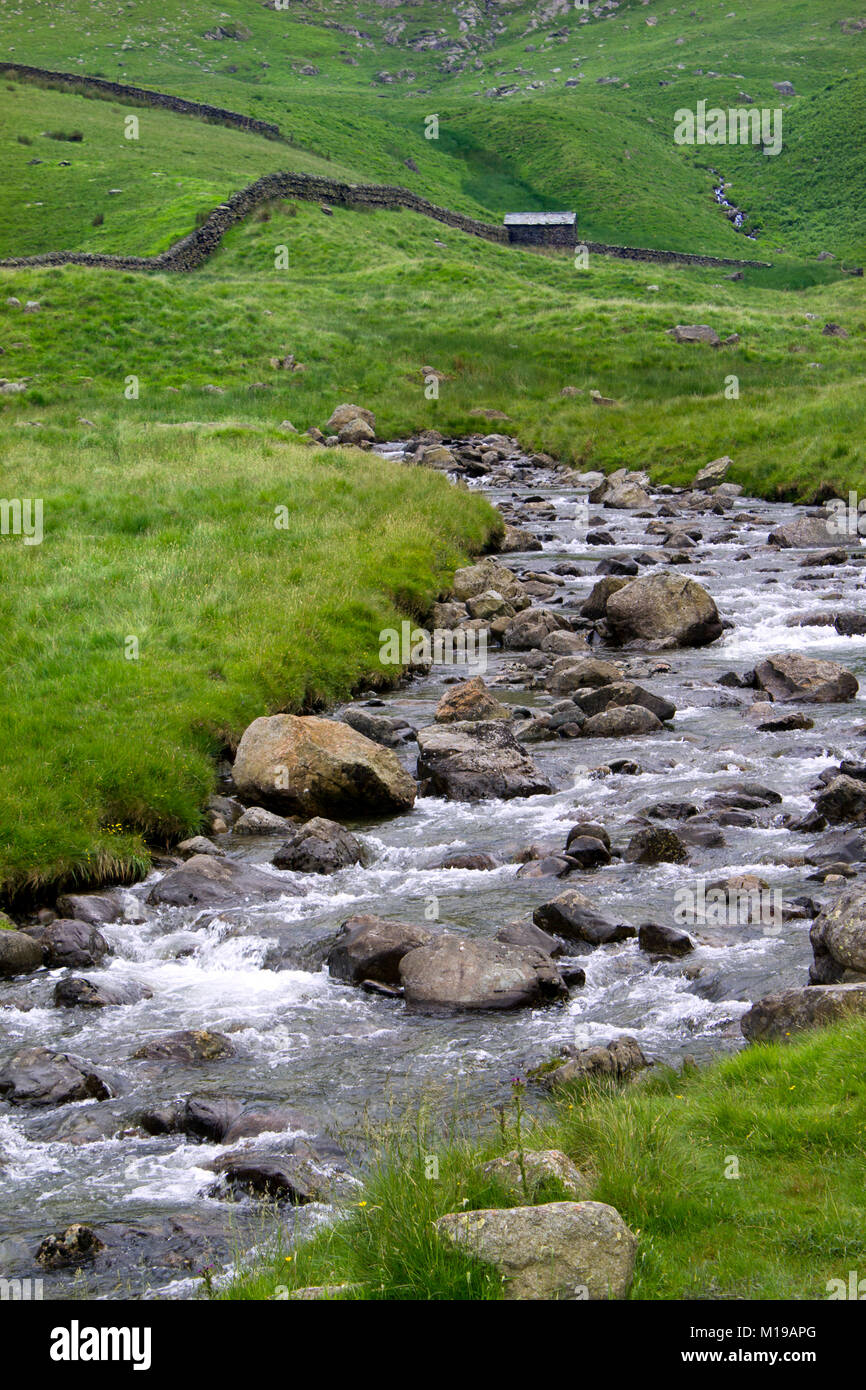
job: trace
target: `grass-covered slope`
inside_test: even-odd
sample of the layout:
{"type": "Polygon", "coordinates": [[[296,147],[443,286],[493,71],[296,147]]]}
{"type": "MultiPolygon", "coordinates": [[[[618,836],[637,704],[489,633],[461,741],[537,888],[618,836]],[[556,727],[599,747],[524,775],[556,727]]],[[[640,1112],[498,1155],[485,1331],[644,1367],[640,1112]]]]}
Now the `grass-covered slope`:
{"type": "MultiPolygon", "coordinates": [[[[860,1083],[866,1024],[860,1019],[804,1036],[791,1043],[755,1046],[706,1068],[661,1073],[620,1092],[589,1085],[566,1093],[533,1123],[524,1117],[519,1131],[513,1105],[505,1129],[479,1141],[452,1123],[446,1135],[421,1116],[377,1137],[365,1185],[339,1224],[297,1248],[287,1247],[242,1273],[222,1296],[231,1299],[285,1298],[306,1285],[353,1286],[345,1296],[366,1300],[490,1300],[504,1296],[495,1271],[441,1245],[431,1227],[436,1217],[451,1211],[522,1205],[526,1197],[506,1191],[479,1172],[483,1162],[522,1143],[527,1149],[556,1148],[568,1153],[591,1182],[591,1199],[612,1204],[639,1238],[632,1299],[822,1300],[866,1260],[866,1205],[861,1178],[866,1151],[866,1096],[860,1083]]],[[[554,1184],[533,1194],[535,1202],[569,1199],[554,1184]]]]}
{"type": "Polygon", "coordinates": [[[381,679],[378,633],[409,613],[422,614],[437,595],[446,572],[488,536],[494,515],[483,499],[449,487],[443,477],[424,470],[409,471],[358,451],[313,452],[271,430],[147,427],[120,412],[100,428],[3,429],[3,495],[42,499],[44,539],[34,546],[11,534],[0,541],[0,723],[4,730],[3,776],[0,785],[0,880],[7,891],[139,873],[147,858],[142,838],[162,843],[199,829],[201,805],[213,787],[213,756],[260,713],[338,698],[360,680],[381,679]]]}

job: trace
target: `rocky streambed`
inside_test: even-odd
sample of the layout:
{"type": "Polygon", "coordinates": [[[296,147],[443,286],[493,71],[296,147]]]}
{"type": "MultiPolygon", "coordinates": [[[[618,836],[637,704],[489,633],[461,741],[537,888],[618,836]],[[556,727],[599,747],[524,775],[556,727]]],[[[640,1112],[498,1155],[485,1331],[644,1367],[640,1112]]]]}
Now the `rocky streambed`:
{"type": "Polygon", "coordinates": [[[210,829],[134,888],[72,898],[0,938],[0,1275],[44,1278],[47,1296],[194,1296],[206,1266],[222,1271],[234,1252],[333,1218],[334,1203],[350,1198],[363,1151],[362,1117],[372,1124],[422,1093],[483,1116],[508,1096],[511,1079],[567,1049],[574,1069],[587,1049],[612,1063],[706,1061],[754,1036],[769,1036],[857,1001],[866,963],[858,884],[866,857],[866,713],[857,687],[866,666],[863,549],[828,526],[826,513],[743,498],[716,460],[689,491],[652,488],[641,474],[578,476],[496,434],[451,441],[432,435],[376,447],[410,466],[434,466],[488,494],[508,522],[503,552],[457,573],[454,589],[416,634],[413,670],[390,694],[365,693],[326,719],[278,717],[251,725],[210,809],[210,829]],[[783,990],[794,994],[750,1012],[752,1003],[783,990]]]}

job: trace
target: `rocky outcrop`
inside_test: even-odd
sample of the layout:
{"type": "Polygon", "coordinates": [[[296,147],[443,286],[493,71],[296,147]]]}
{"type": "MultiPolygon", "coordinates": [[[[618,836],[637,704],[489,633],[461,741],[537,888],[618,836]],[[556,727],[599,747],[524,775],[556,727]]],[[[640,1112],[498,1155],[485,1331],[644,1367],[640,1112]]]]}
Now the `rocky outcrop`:
{"type": "Polygon", "coordinates": [[[374,742],[344,723],[315,717],[284,714],[258,718],[245,731],[238,746],[233,773],[240,796],[282,813],[310,816],[357,812],[375,814],[410,810],[415,798],[415,784],[392,750],[374,742]]]}
{"type": "Polygon", "coordinates": [[[721,635],[722,625],[714,600],[697,581],[684,576],[661,573],[653,573],[631,581],[608,598],[605,614],[612,636],[619,642],[638,641],[665,642],[678,647],[699,647],[713,642],[721,635]]]}
{"type": "Polygon", "coordinates": [[[505,1297],[511,1300],[558,1301],[624,1299],[630,1289],[638,1241],[615,1209],[607,1204],[585,1201],[450,1213],[433,1222],[438,1237],[496,1269],[505,1283],[505,1297]]]}
{"type": "Polygon", "coordinates": [[[494,720],[431,726],[419,731],[418,778],[426,780],[429,793],[465,802],[491,798],[510,799],[552,792],[551,784],[539,773],[531,759],[522,749],[506,721],[494,720]]]}
{"type": "Polygon", "coordinates": [[[850,1015],[866,1013],[866,984],[814,985],[773,994],[754,1003],[741,1020],[741,1031],[749,1041],[782,1041],[803,1030],[834,1023],[850,1015]]]}
{"type": "Polygon", "coordinates": [[[496,941],[458,937],[453,934],[444,934],[431,943],[408,952],[400,961],[399,972],[407,1003],[428,1010],[500,1010],[551,1002],[566,997],[567,989],[558,970],[549,956],[536,948],[512,946],[496,941]]]}

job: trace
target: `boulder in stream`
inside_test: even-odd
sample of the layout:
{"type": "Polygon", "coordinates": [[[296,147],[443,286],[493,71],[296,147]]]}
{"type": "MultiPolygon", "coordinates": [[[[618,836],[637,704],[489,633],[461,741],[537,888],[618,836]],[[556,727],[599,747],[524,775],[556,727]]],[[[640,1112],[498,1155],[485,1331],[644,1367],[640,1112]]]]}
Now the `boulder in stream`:
{"type": "Polygon", "coordinates": [[[400,962],[408,952],[431,942],[436,934],[431,929],[416,924],[386,920],[373,915],[356,915],[342,922],[341,931],[327,958],[328,969],[332,977],[350,984],[360,984],[367,979],[397,987],[400,983],[400,962]]]}
{"type": "Polygon", "coordinates": [[[766,692],[775,703],[797,702],[808,703],[833,703],[850,701],[856,697],[859,686],[857,679],[846,667],[837,662],[807,657],[799,653],[778,653],[770,656],[755,666],[755,678],[758,686],[766,692]]]}
{"type": "Polygon", "coordinates": [[[521,747],[505,720],[486,720],[429,726],[419,731],[418,777],[428,781],[430,793],[465,802],[494,798],[508,799],[552,792],[551,784],[539,773],[531,759],[521,747]]]}
{"type": "Polygon", "coordinates": [[[272,863],[279,869],[318,874],[331,874],[355,864],[367,865],[370,855],[361,840],[338,823],[322,817],[315,817],[301,826],[291,828],[289,837],[273,856],[272,863]]]}
{"type": "Polygon", "coordinates": [[[302,891],[290,882],[239,861],[202,856],[193,857],[182,865],[169,871],[151,890],[147,898],[148,903],[172,906],[208,906],[221,907],[238,905],[246,901],[277,898],[284,895],[299,895],[302,891]]]}
{"type": "Polygon", "coordinates": [[[408,952],[400,961],[399,972],[407,1003],[426,1010],[499,1010],[551,1002],[567,997],[567,988],[557,968],[549,956],[535,948],[509,945],[495,940],[468,938],[446,933],[430,943],[408,952]]]}
{"type": "Polygon", "coordinates": [[[851,983],[827,985],[811,985],[801,989],[792,989],[767,996],[754,1003],[741,1019],[741,1030],[748,1041],[782,1041],[794,1034],[804,1030],[833,1023],[853,1014],[866,1014],[866,984],[851,983]]]}
{"type": "Polygon", "coordinates": [[[610,596],[606,608],[606,619],[612,635],[618,642],[639,641],[664,641],[679,647],[700,647],[714,642],[722,633],[722,624],[715,603],[707,591],[694,579],[665,572],[654,572],[631,581],[610,596]]]}
{"type": "Polygon", "coordinates": [[[0,1097],[15,1105],[34,1107],[66,1104],[70,1102],[91,1099],[103,1100],[111,1097],[114,1093],[108,1083],[86,1063],[68,1054],[41,1047],[31,1047],[16,1052],[0,1070],[0,1097]]]}

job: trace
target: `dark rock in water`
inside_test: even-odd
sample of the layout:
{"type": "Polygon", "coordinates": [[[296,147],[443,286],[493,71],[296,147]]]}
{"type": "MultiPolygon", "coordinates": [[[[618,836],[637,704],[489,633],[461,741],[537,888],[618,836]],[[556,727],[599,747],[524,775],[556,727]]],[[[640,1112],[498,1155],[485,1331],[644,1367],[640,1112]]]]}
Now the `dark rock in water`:
{"type": "Polygon", "coordinates": [[[653,819],[682,821],[698,815],[698,807],[692,803],[672,800],[657,802],[645,808],[643,814],[653,819]]]}
{"type": "Polygon", "coordinates": [[[587,719],[581,732],[584,737],[624,738],[664,731],[664,727],[656,715],[641,705],[625,704],[611,707],[587,719]]]}
{"type": "Polygon", "coordinates": [[[240,1192],[271,1201],[287,1201],[296,1206],[327,1198],[328,1186],[324,1174],[318,1173],[307,1160],[290,1155],[273,1157],[237,1154],[218,1157],[211,1166],[213,1170],[224,1177],[227,1186],[231,1191],[240,1192]]]}
{"type": "Polygon", "coordinates": [[[724,847],[727,843],[721,829],[710,818],[703,816],[697,816],[680,825],[677,833],[680,839],[684,844],[702,848],[724,847]]]}
{"type": "Polygon", "coordinates": [[[58,919],[47,925],[27,928],[28,933],[42,948],[45,964],[51,968],[69,967],[80,968],[98,965],[106,955],[112,953],[112,948],[95,926],[85,922],[66,919],[58,919]]]}
{"type": "Polygon", "coordinates": [[[489,871],[498,867],[497,861],[490,855],[482,852],[466,852],[447,856],[432,868],[437,869],[460,869],[480,871],[489,871]]]}
{"type": "Polygon", "coordinates": [[[448,933],[429,944],[410,951],[400,962],[400,975],[407,1003],[426,1010],[497,1010],[551,1002],[565,997],[567,990],[562,978],[550,957],[538,949],[507,945],[497,941],[464,938],[448,933]]]}
{"type": "Polygon", "coordinates": [[[416,732],[413,726],[405,720],[372,713],[368,710],[355,706],[345,709],[340,718],[351,727],[373,741],[388,747],[397,747],[416,741],[416,732]]]}
{"type": "Polygon", "coordinates": [[[548,854],[540,856],[522,864],[516,876],[521,879],[535,879],[547,877],[564,877],[573,872],[577,865],[567,854],[548,854]]]}
{"type": "Polygon", "coordinates": [[[862,823],[866,822],[866,782],[844,775],[836,777],[817,798],[815,804],[815,812],[832,825],[847,822],[862,823]]]}
{"type": "Polygon", "coordinates": [[[636,935],[634,927],[618,923],[598,910],[592,902],[579,891],[572,889],[535,909],[533,919],[536,925],[571,942],[583,942],[596,946],[627,939],[636,935]]]}
{"type": "Polygon", "coordinates": [[[331,874],[351,865],[368,863],[369,855],[362,843],[357,837],[336,822],[317,816],[289,833],[290,837],[271,859],[275,867],[285,870],[322,874],[331,874]]]}
{"type": "Polygon", "coordinates": [[[821,840],[808,847],[805,853],[806,863],[817,864],[839,861],[850,864],[858,864],[866,861],[866,832],[853,830],[831,832],[821,840]]]}
{"type": "Polygon", "coordinates": [[[614,638],[619,642],[669,639],[676,647],[703,646],[716,641],[723,629],[715,603],[707,592],[695,580],[662,572],[654,572],[630,582],[610,597],[606,607],[606,618],[614,638]]]}
{"type": "Polygon", "coordinates": [[[847,888],[836,896],[815,918],[810,934],[815,960],[810,972],[810,980],[820,983],[843,982],[866,982],[866,890],[862,886],[847,888]]]}
{"type": "Polygon", "coordinates": [[[230,1039],[223,1034],[206,1030],[181,1030],[149,1041],[133,1053],[133,1058],[194,1064],[216,1061],[234,1056],[236,1050],[230,1039]]]}
{"type": "Polygon", "coordinates": [[[360,984],[367,979],[389,986],[400,986],[400,962],[408,952],[433,940],[436,933],[428,927],[397,921],[388,921],[372,915],[358,915],[345,920],[341,926],[341,933],[327,957],[328,969],[333,978],[352,984],[360,984]]]}
{"type": "Polygon", "coordinates": [[[495,939],[505,944],[540,949],[553,958],[563,953],[563,943],[531,922],[518,922],[508,923],[498,930],[495,939]]]}
{"type": "Polygon", "coordinates": [[[636,832],[629,842],[623,856],[627,862],[646,863],[657,863],[661,862],[678,863],[687,862],[689,855],[686,846],[676,833],[662,827],[647,827],[636,832]]]}
{"type": "Polygon", "coordinates": [[[29,934],[22,931],[2,929],[0,933],[0,978],[9,978],[16,975],[29,973],[41,968],[43,964],[43,952],[40,943],[29,934]]]}
{"type": "Polygon", "coordinates": [[[622,775],[642,775],[643,769],[639,763],[629,759],[620,759],[618,760],[612,760],[609,765],[611,773],[622,775]]]}
{"type": "Polygon", "coordinates": [[[600,841],[609,852],[611,848],[611,842],[608,832],[601,824],[593,822],[580,822],[569,830],[566,842],[566,850],[569,850],[573,842],[579,838],[588,837],[600,841]]]}
{"type": "Polygon", "coordinates": [[[636,1039],[628,1035],[622,1035],[605,1045],[581,1049],[571,1046],[563,1049],[563,1060],[536,1070],[529,1076],[550,1090],[587,1077],[609,1077],[616,1080],[626,1080],[650,1065],[636,1039]]]}
{"type": "Polygon", "coordinates": [[[592,620],[598,620],[605,616],[608,599],[629,581],[625,578],[610,575],[603,578],[595,584],[588,597],[581,606],[579,611],[582,617],[592,620]]]}
{"type": "Polygon", "coordinates": [[[152,997],[152,991],[146,986],[132,982],[123,983],[105,982],[97,982],[81,978],[68,977],[58,982],[54,991],[54,1004],[58,1007],[75,1007],[82,1006],[96,1008],[131,1005],[152,997]]]}
{"type": "Polygon", "coordinates": [[[80,1223],[69,1226],[63,1233],[48,1236],[41,1242],[35,1256],[36,1262],[44,1268],[59,1269],[77,1267],[95,1258],[97,1254],[105,1248],[103,1243],[90,1226],[80,1223]]]}
{"type": "Polygon", "coordinates": [[[694,943],[688,934],[672,928],[651,923],[640,925],[638,939],[640,948],[650,954],[677,957],[687,954],[694,950],[694,943]]]}
{"type": "Polygon", "coordinates": [[[836,662],[809,658],[797,653],[783,653],[770,656],[755,667],[755,675],[758,685],[768,693],[774,702],[783,703],[791,701],[813,703],[836,703],[854,699],[858,690],[858,680],[848,669],[836,662]]]}
{"type": "Polygon", "coordinates": [[[756,702],[745,713],[745,717],[761,732],[786,732],[802,729],[810,729],[814,727],[814,721],[799,711],[781,710],[773,704],[766,702],[756,702]]]}
{"type": "Polygon", "coordinates": [[[604,559],[596,566],[595,573],[600,575],[637,576],[639,568],[638,564],[633,560],[618,558],[604,559]]]}
{"type": "Polygon", "coordinates": [[[569,841],[567,857],[575,862],[577,867],[586,870],[610,863],[611,853],[601,840],[588,836],[578,836],[569,841]]]}
{"type": "Polygon", "coordinates": [[[119,921],[143,921],[145,915],[139,904],[120,889],[110,889],[99,893],[62,895],[57,901],[57,911],[59,917],[98,926],[119,921]]]}
{"type": "Polygon", "coordinates": [[[550,793],[552,788],[520,746],[505,720],[493,720],[430,726],[419,731],[418,776],[429,780],[430,793],[466,802],[490,798],[507,799],[550,793]]]}
{"type": "Polygon", "coordinates": [[[299,895],[302,890],[292,883],[238,861],[202,856],[195,856],[179,867],[170,871],[151,890],[147,902],[175,906],[229,906],[256,899],[271,899],[286,895],[299,895]]]}
{"type": "Polygon", "coordinates": [[[660,722],[673,719],[676,713],[676,706],[669,700],[653,693],[634,683],[622,681],[613,683],[596,689],[576,693],[573,700],[587,716],[593,716],[613,707],[632,706],[641,706],[653,713],[660,722]]]}
{"type": "Polygon", "coordinates": [[[114,1095],[112,1089],[101,1076],[89,1069],[88,1065],[69,1055],[42,1047],[33,1047],[16,1052],[0,1071],[0,1096],[11,1104],[32,1107],[67,1104],[72,1101],[91,1099],[104,1100],[114,1095]]]}
{"type": "Polygon", "coordinates": [[[793,1034],[803,1030],[836,1022],[849,1015],[866,1013],[866,984],[832,984],[828,985],[814,985],[770,995],[754,1003],[741,1020],[741,1031],[749,1041],[783,1041],[793,1034]]]}

